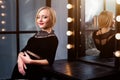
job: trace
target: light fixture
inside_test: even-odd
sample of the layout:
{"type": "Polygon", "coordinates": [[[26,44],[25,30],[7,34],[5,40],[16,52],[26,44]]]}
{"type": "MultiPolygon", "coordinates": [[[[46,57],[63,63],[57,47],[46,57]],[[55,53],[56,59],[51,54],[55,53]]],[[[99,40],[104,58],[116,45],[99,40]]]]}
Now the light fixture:
{"type": "Polygon", "coordinates": [[[67,44],[66,48],[69,49],[73,48],[74,46],[71,44],[67,44]]]}
{"type": "Polygon", "coordinates": [[[119,40],[120,40],[120,33],[116,33],[115,36],[116,39],[119,40]]]}
{"type": "Polygon", "coordinates": [[[1,24],[6,24],[6,21],[1,21],[1,24]]]}
{"type": "Polygon", "coordinates": [[[0,0],[0,4],[3,4],[3,0],[0,0]]]}
{"type": "Polygon", "coordinates": [[[80,23],[82,21],[80,18],[80,23]]]}
{"type": "Polygon", "coordinates": [[[71,4],[67,4],[66,8],[67,6],[67,9],[69,9],[73,8],[73,5],[71,4]]]}
{"type": "Polygon", "coordinates": [[[80,33],[79,31],[80,35],[82,34],[81,30],[80,33]]]}
{"type": "Polygon", "coordinates": [[[7,30],[4,28],[1,29],[2,32],[7,30]]]}
{"type": "Polygon", "coordinates": [[[120,57],[120,51],[115,51],[114,53],[115,57],[120,57]]]}
{"type": "MultiPolygon", "coordinates": [[[[0,20],[0,24],[4,25],[5,23],[6,25],[6,21],[4,20],[4,16],[6,16],[6,13],[3,13],[1,10],[0,16],[3,17],[1,21],[0,20]]],[[[3,10],[7,7],[3,4],[5,4],[5,0],[0,0],[0,10],[3,9],[3,10]]],[[[6,35],[5,37],[4,35],[0,37],[3,41],[4,40],[6,39],[6,35]]],[[[6,28],[2,28],[1,30],[2,32],[7,30],[4,29],[6,28]]]]}
{"type": "Polygon", "coordinates": [[[69,23],[73,21],[73,18],[69,17],[68,16],[67,21],[69,23]]]}
{"type": "Polygon", "coordinates": [[[4,9],[6,8],[5,5],[1,5],[1,8],[4,9]]]}
{"type": "Polygon", "coordinates": [[[2,41],[3,40],[7,38],[4,36],[1,37],[2,41]]]}
{"type": "Polygon", "coordinates": [[[6,14],[5,13],[1,13],[1,16],[6,16],[6,14]]]}
{"type": "Polygon", "coordinates": [[[120,0],[116,0],[116,3],[119,4],[120,4],[120,0]]]}
{"type": "Polygon", "coordinates": [[[119,22],[120,22],[120,16],[119,14],[116,18],[116,21],[119,22]]]}
{"type": "Polygon", "coordinates": [[[80,7],[81,8],[82,8],[81,4],[80,7]]]}
{"type": "Polygon", "coordinates": [[[115,57],[115,62],[114,65],[115,63],[115,68],[116,70],[120,70],[120,51],[118,51],[120,50],[116,51],[113,53],[115,57]]]}
{"type": "Polygon", "coordinates": [[[70,36],[74,33],[71,31],[67,31],[66,34],[68,36],[70,36]]]}

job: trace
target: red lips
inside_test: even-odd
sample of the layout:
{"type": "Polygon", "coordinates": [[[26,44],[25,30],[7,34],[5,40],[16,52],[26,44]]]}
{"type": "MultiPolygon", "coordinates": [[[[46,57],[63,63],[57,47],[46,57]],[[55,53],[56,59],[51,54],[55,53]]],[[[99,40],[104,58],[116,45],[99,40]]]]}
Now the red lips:
{"type": "Polygon", "coordinates": [[[45,23],[40,23],[38,24],[43,25],[45,23]]]}

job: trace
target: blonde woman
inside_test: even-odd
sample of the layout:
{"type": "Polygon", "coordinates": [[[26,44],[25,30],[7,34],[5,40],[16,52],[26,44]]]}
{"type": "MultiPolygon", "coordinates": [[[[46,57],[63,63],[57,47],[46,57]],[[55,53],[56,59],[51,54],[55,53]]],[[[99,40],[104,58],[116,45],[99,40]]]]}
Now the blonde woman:
{"type": "Polygon", "coordinates": [[[53,28],[55,24],[56,20],[56,16],[55,12],[52,8],[48,7],[43,7],[41,8],[37,11],[37,12],[36,16],[35,21],[38,31],[36,34],[29,39],[27,44],[21,51],[18,55],[17,65],[15,67],[12,75],[12,79],[26,79],[41,80],[39,79],[47,73],[43,71],[41,67],[44,66],[51,66],[53,64],[55,57],[56,51],[58,44],[58,39],[55,34],[53,28]]]}
{"type": "Polygon", "coordinates": [[[114,29],[113,31],[113,26],[114,22],[113,13],[109,11],[102,11],[98,17],[98,22],[99,30],[98,30],[94,32],[93,33],[93,39],[96,47],[100,52],[100,57],[105,58],[110,58],[114,56],[113,53],[116,49],[117,50],[119,45],[117,45],[117,40],[115,38],[116,31],[114,29]]]}

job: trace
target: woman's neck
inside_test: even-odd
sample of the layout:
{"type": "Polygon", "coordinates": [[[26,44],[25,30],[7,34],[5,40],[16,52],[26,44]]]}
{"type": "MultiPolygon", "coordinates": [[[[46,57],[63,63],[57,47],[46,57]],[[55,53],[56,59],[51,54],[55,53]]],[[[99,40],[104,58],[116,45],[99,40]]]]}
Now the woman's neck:
{"type": "Polygon", "coordinates": [[[103,34],[110,31],[111,28],[101,28],[100,32],[101,30],[101,34],[103,34]]]}
{"type": "Polygon", "coordinates": [[[42,31],[45,31],[49,33],[53,30],[50,28],[46,29],[42,29],[42,31]]]}
{"type": "Polygon", "coordinates": [[[111,30],[111,28],[101,28],[101,29],[97,31],[96,35],[100,35],[105,33],[111,30]]]}

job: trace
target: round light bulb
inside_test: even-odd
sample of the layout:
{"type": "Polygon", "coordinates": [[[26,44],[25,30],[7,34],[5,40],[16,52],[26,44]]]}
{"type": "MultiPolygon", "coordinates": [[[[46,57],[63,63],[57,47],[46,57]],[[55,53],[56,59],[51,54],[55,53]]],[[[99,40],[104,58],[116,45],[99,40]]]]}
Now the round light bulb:
{"type": "Polygon", "coordinates": [[[119,4],[120,4],[120,0],[116,0],[116,3],[119,4]]]}
{"type": "Polygon", "coordinates": [[[68,31],[66,32],[67,36],[70,36],[74,33],[72,31],[68,31]]]}
{"type": "Polygon", "coordinates": [[[4,9],[5,9],[5,5],[1,5],[1,8],[4,9]]]}
{"type": "Polygon", "coordinates": [[[116,21],[119,22],[120,22],[120,16],[119,14],[116,18],[116,21]]]}
{"type": "Polygon", "coordinates": [[[1,24],[6,24],[6,21],[1,21],[1,24]]]}
{"type": "Polygon", "coordinates": [[[1,39],[3,39],[3,40],[7,38],[4,36],[2,36],[1,39]]]}
{"type": "Polygon", "coordinates": [[[6,16],[6,14],[5,13],[1,13],[1,16],[6,16]]]}
{"type": "Polygon", "coordinates": [[[116,51],[114,54],[116,57],[120,57],[120,51],[116,51]]]}
{"type": "Polygon", "coordinates": [[[117,33],[115,36],[116,39],[119,40],[120,40],[120,33],[117,33]]]}
{"type": "Polygon", "coordinates": [[[1,31],[6,31],[6,29],[4,28],[2,28],[1,31]]]}
{"type": "Polygon", "coordinates": [[[71,44],[67,44],[66,48],[67,46],[67,49],[69,49],[73,48],[73,45],[71,44]]]}
{"type": "Polygon", "coordinates": [[[68,17],[67,20],[67,22],[72,22],[74,20],[70,17],[68,17]]]}
{"type": "Polygon", "coordinates": [[[67,9],[71,9],[73,7],[72,4],[67,4],[66,8],[67,6],[67,9]]]}
{"type": "Polygon", "coordinates": [[[0,4],[3,4],[3,2],[4,1],[0,0],[0,4]]]}

